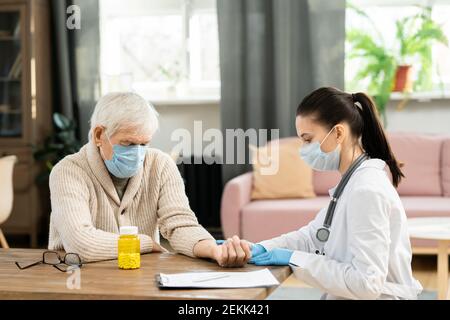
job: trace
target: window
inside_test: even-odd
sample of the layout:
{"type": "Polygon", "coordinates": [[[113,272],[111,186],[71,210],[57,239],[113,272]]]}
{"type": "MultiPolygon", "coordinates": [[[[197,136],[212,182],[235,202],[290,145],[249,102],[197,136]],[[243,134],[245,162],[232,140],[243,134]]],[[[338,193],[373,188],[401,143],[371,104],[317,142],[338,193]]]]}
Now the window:
{"type": "MultiPolygon", "coordinates": [[[[408,16],[411,16],[418,13],[423,9],[418,6],[431,6],[431,17],[436,23],[440,24],[443,31],[447,38],[450,39],[450,1],[442,0],[358,0],[349,2],[365,12],[372,22],[372,23],[352,9],[348,7],[346,13],[346,27],[347,33],[352,29],[357,29],[369,33],[373,39],[383,39],[384,45],[392,52],[398,52],[399,43],[396,39],[396,21],[408,16]],[[378,31],[374,31],[375,27],[378,31]]],[[[431,96],[440,96],[444,93],[447,97],[450,93],[450,49],[443,44],[435,42],[431,49],[431,53],[430,80],[427,86],[415,86],[413,92],[421,94],[427,94],[431,96]]],[[[348,58],[351,49],[347,42],[346,47],[346,65],[345,69],[346,89],[350,91],[366,89],[368,82],[355,81],[355,77],[364,59],[354,58],[352,59],[348,58]]],[[[402,62],[412,65],[412,80],[417,84],[418,76],[418,60],[408,60],[402,62]]]]}
{"type": "Polygon", "coordinates": [[[215,0],[100,0],[101,64],[101,80],[102,94],[119,90],[133,90],[151,101],[194,100],[218,100],[220,91],[219,56],[217,16],[215,0]]]}

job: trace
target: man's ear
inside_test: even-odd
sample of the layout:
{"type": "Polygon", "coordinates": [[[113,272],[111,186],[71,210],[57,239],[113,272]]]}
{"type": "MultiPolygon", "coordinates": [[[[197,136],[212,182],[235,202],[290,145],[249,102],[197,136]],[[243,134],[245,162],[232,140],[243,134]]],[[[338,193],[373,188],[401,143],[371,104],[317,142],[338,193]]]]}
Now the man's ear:
{"type": "Polygon", "coordinates": [[[97,146],[101,146],[102,142],[102,138],[101,140],[102,135],[104,132],[104,127],[102,126],[96,126],[93,130],[93,138],[94,142],[97,146]]]}

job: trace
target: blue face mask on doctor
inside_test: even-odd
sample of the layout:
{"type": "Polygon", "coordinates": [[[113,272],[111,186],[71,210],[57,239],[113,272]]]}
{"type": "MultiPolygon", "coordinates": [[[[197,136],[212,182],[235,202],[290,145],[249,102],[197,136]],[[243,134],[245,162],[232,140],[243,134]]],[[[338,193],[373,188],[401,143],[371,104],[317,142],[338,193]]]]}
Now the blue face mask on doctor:
{"type": "Polygon", "coordinates": [[[127,146],[117,145],[112,145],[108,137],[109,144],[110,143],[113,149],[113,154],[112,159],[108,160],[103,160],[109,172],[118,178],[129,178],[137,174],[138,171],[143,167],[143,163],[145,158],[146,152],[147,147],[140,145],[131,145],[127,146]]]}
{"type": "Polygon", "coordinates": [[[300,155],[303,160],[312,168],[318,171],[331,171],[339,169],[340,161],[340,149],[339,145],[332,151],[328,153],[322,151],[320,147],[330,134],[335,128],[334,126],[328,133],[325,137],[320,143],[316,141],[303,146],[300,149],[300,155]]]}

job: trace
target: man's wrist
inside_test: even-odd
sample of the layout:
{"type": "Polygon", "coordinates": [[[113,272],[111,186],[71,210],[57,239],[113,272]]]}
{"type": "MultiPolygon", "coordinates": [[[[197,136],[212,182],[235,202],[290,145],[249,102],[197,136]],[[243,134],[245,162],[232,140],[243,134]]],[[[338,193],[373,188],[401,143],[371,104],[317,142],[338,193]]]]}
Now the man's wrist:
{"type": "Polygon", "coordinates": [[[203,241],[207,241],[208,253],[208,258],[215,259],[215,251],[218,245],[216,244],[215,240],[205,240],[203,241]]]}
{"type": "Polygon", "coordinates": [[[197,242],[194,247],[194,255],[201,258],[214,258],[214,253],[217,246],[215,242],[215,240],[208,239],[204,239],[197,242]]]}

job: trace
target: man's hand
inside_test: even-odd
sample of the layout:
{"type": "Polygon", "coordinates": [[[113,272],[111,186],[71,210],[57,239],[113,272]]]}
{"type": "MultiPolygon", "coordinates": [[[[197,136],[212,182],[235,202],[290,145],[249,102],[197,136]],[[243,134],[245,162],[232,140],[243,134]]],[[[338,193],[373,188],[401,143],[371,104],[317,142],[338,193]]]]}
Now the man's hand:
{"type": "MultiPolygon", "coordinates": [[[[262,244],[257,244],[250,242],[246,240],[241,240],[241,242],[246,242],[251,250],[251,258],[249,262],[250,263],[252,263],[252,260],[257,256],[266,252],[268,252],[267,251],[264,246],[260,245],[262,244]]],[[[216,240],[217,245],[221,245],[225,243],[227,241],[225,240],[216,240]]]]}
{"type": "Polygon", "coordinates": [[[216,247],[213,254],[213,259],[216,260],[219,265],[223,267],[241,267],[245,265],[249,261],[251,257],[251,252],[249,243],[247,241],[239,239],[238,235],[233,237],[226,240],[223,244],[216,247]]]}
{"type": "Polygon", "coordinates": [[[209,258],[215,260],[220,266],[225,267],[242,267],[249,261],[251,257],[251,253],[250,246],[248,242],[244,240],[240,240],[238,236],[234,236],[234,237],[226,240],[223,244],[219,245],[218,246],[214,240],[203,240],[198,242],[194,247],[194,255],[198,257],[209,258]]]}

